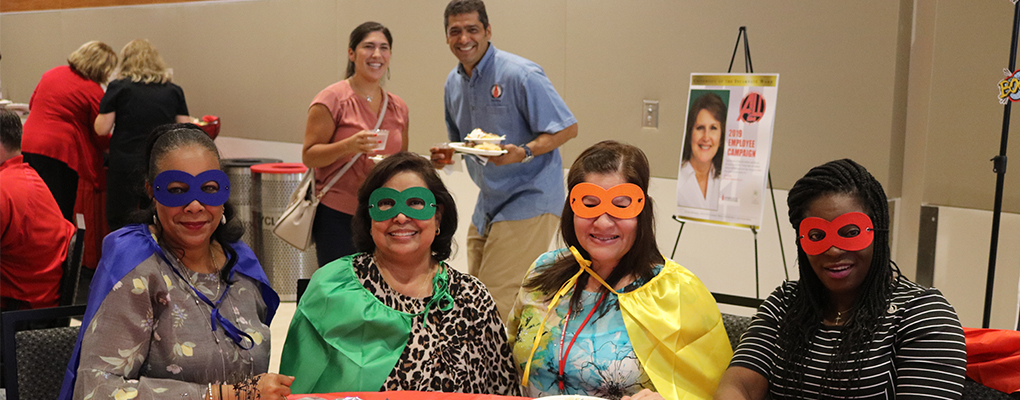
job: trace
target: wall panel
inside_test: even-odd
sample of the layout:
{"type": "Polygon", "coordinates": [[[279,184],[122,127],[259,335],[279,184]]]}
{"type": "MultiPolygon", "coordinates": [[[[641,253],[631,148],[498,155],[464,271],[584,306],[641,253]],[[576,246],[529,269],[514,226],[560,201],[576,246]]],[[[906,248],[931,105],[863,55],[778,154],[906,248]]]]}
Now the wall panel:
{"type": "MultiPolygon", "coordinates": [[[[491,0],[489,6],[494,45],[539,62],[580,120],[580,136],[565,147],[564,158],[569,161],[588,145],[611,138],[632,142],[649,151],[655,176],[675,177],[690,73],[725,70],[739,25],[748,25],[753,58],[757,71],[782,73],[772,173],[778,187],[787,187],[810,167],[836,157],[852,157],[869,166],[883,182],[890,177],[890,143],[899,4],[880,1],[845,3],[659,1],[629,2],[556,0],[515,2],[491,0]],[[659,130],[640,129],[641,99],[661,100],[659,130]]],[[[456,62],[444,42],[441,20],[445,0],[423,1],[296,0],[180,3],[165,5],[79,9],[32,13],[8,13],[0,16],[3,33],[0,43],[8,57],[0,71],[8,97],[26,102],[39,76],[87,39],[103,40],[118,48],[137,36],[151,39],[176,71],[175,80],[183,86],[194,114],[216,114],[222,117],[224,134],[255,139],[301,142],[307,104],[319,90],[342,77],[348,32],[358,23],[372,18],[392,27],[395,39],[389,89],[405,98],[412,110],[411,149],[424,152],[430,144],[445,140],[441,84],[456,62]]]]}

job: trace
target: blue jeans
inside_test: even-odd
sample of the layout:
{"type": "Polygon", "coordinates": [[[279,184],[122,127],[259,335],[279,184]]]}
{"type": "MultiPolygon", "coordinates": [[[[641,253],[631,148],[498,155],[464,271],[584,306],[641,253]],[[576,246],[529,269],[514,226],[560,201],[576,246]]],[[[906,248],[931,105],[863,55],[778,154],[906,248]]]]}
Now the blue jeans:
{"type": "Polygon", "coordinates": [[[346,214],[319,203],[316,213],[312,233],[316,246],[317,261],[320,267],[332,261],[357,252],[354,246],[351,230],[352,215],[346,214]]]}

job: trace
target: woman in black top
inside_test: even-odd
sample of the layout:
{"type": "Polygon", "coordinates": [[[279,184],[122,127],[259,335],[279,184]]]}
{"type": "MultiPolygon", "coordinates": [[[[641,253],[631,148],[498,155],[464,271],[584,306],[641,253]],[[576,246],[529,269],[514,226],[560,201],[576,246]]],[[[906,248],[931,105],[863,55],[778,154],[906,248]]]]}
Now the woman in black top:
{"type": "Polygon", "coordinates": [[[890,260],[888,204],[881,185],[865,168],[846,158],[815,167],[790,190],[788,200],[790,221],[798,233],[798,259],[801,281],[784,283],[762,304],[742,339],[716,393],[716,399],[763,399],[768,393],[773,398],[959,399],[966,370],[966,352],[963,333],[954,310],[937,289],[922,287],[907,280],[890,260]]]}
{"type": "Polygon", "coordinates": [[[191,122],[182,88],[170,82],[172,74],[153,45],[145,39],[136,39],[127,44],[121,51],[121,62],[120,79],[111,81],[100,104],[100,113],[95,122],[95,132],[100,135],[114,133],[111,139],[107,181],[107,220],[111,231],[122,227],[127,221],[127,216],[136,209],[148,207],[150,201],[142,192],[143,177],[141,172],[144,162],[142,158],[143,148],[150,132],[159,125],[191,122]]]}

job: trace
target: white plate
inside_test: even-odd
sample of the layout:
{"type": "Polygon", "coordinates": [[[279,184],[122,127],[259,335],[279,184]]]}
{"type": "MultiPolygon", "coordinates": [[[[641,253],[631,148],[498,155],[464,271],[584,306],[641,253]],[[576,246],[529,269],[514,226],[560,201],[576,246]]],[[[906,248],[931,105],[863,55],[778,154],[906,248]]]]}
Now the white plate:
{"type": "Polygon", "coordinates": [[[537,398],[534,400],[607,400],[602,398],[590,396],[578,395],[556,395],[552,396],[549,396],[537,398]]]}
{"type": "Polygon", "coordinates": [[[478,149],[471,147],[467,146],[462,142],[454,142],[449,144],[451,148],[455,149],[458,152],[477,155],[482,156],[500,156],[507,153],[507,150],[504,149],[500,150],[490,150],[478,149]]]}

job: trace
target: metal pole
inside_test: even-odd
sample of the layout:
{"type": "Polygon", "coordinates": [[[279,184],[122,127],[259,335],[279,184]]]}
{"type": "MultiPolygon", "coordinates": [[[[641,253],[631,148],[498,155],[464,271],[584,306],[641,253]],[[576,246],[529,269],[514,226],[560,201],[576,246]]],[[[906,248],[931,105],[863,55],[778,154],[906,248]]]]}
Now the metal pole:
{"type": "Polygon", "coordinates": [[[757,229],[753,226],[749,229],[751,229],[754,238],[755,260],[755,266],[756,298],[761,299],[760,292],[759,264],[758,246],[757,229]]]}
{"type": "Polygon", "coordinates": [[[771,174],[769,171],[768,176],[768,180],[769,188],[771,196],[775,220],[777,224],[777,234],[779,241],[781,255],[784,267],[784,271],[786,280],[790,279],[787,265],[787,261],[785,258],[785,250],[783,246],[782,234],[781,231],[776,202],[775,203],[774,189],[771,178],[771,174]]]}
{"type": "Polygon", "coordinates": [[[685,224],[685,221],[679,219],[674,215],[672,218],[676,221],[680,223],[680,228],[678,232],[677,236],[672,253],[671,254],[671,259],[675,259],[675,253],[677,249],[681,234],[685,224]]]}
{"type": "MultiPolygon", "coordinates": [[[[993,158],[993,170],[997,175],[993,214],[989,261],[986,284],[983,324],[983,328],[989,328],[993,295],[997,250],[1000,226],[1001,210],[1007,159],[1006,155],[1009,131],[1010,114],[1012,101],[1005,103],[1003,118],[1001,139],[999,155],[993,158]]],[[[1020,2],[1014,5],[1014,17],[1009,62],[1009,72],[1015,71],[1018,39],[1020,32],[1020,2]]]]}

